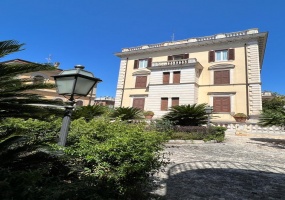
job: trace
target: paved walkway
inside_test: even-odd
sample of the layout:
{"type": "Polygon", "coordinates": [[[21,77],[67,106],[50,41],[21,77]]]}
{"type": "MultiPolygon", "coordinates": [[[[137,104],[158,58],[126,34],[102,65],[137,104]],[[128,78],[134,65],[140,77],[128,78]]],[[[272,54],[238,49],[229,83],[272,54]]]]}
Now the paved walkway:
{"type": "Polygon", "coordinates": [[[225,143],[180,143],[173,143],[167,144],[165,151],[170,154],[170,164],[166,167],[165,171],[158,174],[158,181],[160,188],[154,192],[167,199],[183,200],[192,199],[285,199],[285,136],[271,135],[257,135],[237,136],[233,134],[227,134],[225,143]]]}

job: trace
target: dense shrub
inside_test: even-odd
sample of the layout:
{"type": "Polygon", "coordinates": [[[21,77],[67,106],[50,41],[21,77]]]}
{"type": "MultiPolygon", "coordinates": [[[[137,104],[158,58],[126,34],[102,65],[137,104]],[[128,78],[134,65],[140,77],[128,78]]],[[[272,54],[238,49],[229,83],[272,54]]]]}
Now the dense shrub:
{"type": "Polygon", "coordinates": [[[1,123],[0,148],[0,199],[75,199],[147,199],[147,190],[151,185],[149,176],[166,163],[159,152],[163,148],[162,144],[166,141],[164,134],[153,131],[145,131],[144,125],[140,124],[133,124],[117,121],[110,123],[109,119],[101,118],[93,119],[88,122],[82,118],[77,120],[72,121],[71,128],[67,141],[67,147],[61,147],[56,144],[59,129],[61,124],[61,120],[57,120],[50,122],[44,122],[36,120],[28,120],[28,121],[12,119],[1,123]]]}
{"type": "Polygon", "coordinates": [[[107,113],[109,108],[105,106],[99,105],[87,105],[89,106],[84,106],[78,107],[73,111],[72,116],[73,119],[77,119],[82,117],[86,120],[88,121],[94,118],[102,115],[106,113],[107,113]]]}

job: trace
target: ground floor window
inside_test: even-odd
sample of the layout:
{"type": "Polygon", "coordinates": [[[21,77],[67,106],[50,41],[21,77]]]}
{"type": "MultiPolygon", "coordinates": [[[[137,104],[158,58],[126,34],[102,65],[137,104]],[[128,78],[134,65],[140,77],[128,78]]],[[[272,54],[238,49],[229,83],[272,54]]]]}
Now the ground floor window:
{"type": "Polygon", "coordinates": [[[179,105],[179,97],[173,97],[172,100],[172,107],[178,105],[179,105]]]}
{"type": "Polygon", "coordinates": [[[131,107],[142,109],[140,110],[144,110],[145,100],[145,98],[134,98],[133,101],[133,106],[131,107]]]}
{"type": "Polygon", "coordinates": [[[229,96],[227,97],[213,97],[213,112],[231,112],[231,105],[230,98],[229,96]]]}
{"type": "Polygon", "coordinates": [[[168,109],[168,98],[161,98],[161,111],[167,111],[168,109]]]}

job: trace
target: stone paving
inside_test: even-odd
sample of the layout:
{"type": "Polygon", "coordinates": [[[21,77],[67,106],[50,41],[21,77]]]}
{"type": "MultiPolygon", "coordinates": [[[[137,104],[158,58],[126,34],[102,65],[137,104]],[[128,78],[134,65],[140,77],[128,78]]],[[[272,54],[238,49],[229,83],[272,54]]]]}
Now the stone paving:
{"type": "Polygon", "coordinates": [[[157,175],[157,181],[160,186],[154,193],[159,195],[164,199],[176,200],[199,199],[285,199],[285,135],[255,135],[251,134],[243,136],[237,136],[227,132],[225,143],[172,143],[166,144],[165,152],[169,153],[170,163],[165,169],[157,175]]]}

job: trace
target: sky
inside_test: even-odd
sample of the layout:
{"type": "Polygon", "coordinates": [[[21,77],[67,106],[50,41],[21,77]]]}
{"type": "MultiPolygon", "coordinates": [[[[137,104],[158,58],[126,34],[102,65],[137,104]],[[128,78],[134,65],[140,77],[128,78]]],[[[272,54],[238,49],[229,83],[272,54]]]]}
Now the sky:
{"type": "Polygon", "coordinates": [[[52,62],[60,62],[60,68],[64,70],[73,68],[77,64],[84,65],[86,70],[90,71],[104,82],[98,84],[97,97],[107,96],[115,97],[120,61],[114,54],[123,48],[171,41],[173,33],[176,41],[184,39],[245,30],[253,28],[258,28],[260,32],[269,32],[264,60],[262,68],[262,90],[275,92],[285,95],[285,65],[283,59],[285,55],[285,0],[279,0],[147,0],[0,0],[1,18],[0,41],[12,39],[24,44],[24,50],[1,58],[1,62],[17,58],[33,62],[43,63],[52,62]]]}

